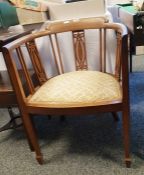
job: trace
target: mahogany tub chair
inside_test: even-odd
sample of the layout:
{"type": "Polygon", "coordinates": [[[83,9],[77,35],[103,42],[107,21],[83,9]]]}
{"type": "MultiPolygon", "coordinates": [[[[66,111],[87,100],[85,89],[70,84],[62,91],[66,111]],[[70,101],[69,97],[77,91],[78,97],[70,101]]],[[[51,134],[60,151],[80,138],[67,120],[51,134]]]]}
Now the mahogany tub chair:
{"type": "MultiPolygon", "coordinates": [[[[41,164],[43,163],[43,158],[38,141],[34,124],[32,121],[32,116],[36,114],[40,116],[45,115],[81,115],[94,114],[97,112],[110,112],[115,115],[120,110],[122,114],[123,136],[124,140],[125,162],[127,167],[130,167],[131,161],[130,157],[129,130],[129,105],[128,82],[128,59],[127,36],[127,32],[122,24],[108,23],[106,19],[102,18],[82,18],[84,19],[54,22],[47,26],[46,30],[34,33],[21,38],[3,47],[3,51],[5,56],[5,59],[12,83],[16,93],[22,118],[31,148],[35,152],[37,161],[41,164]],[[59,35],[70,31],[73,45],[72,47],[75,59],[73,60],[75,70],[69,72],[65,71],[63,64],[63,54],[61,50],[62,42],[59,45],[59,35]],[[53,60],[57,69],[57,74],[52,77],[48,76],[41,60],[41,54],[38,49],[36,39],[46,36],[49,41],[49,45],[47,45],[47,50],[51,50],[51,55],[53,56],[53,60]],[[85,34],[87,30],[96,30],[98,36],[94,37],[98,42],[95,51],[98,56],[97,50],[99,50],[99,70],[89,70],[88,59],[86,49],[86,41],[87,42],[85,34]],[[108,30],[114,30],[114,34],[116,43],[115,48],[115,59],[114,70],[112,73],[108,72],[106,65],[109,61],[108,55],[106,51],[107,45],[111,44],[107,39],[108,30]],[[25,55],[25,51],[21,48],[25,45],[30,60],[37,79],[37,85],[34,85],[33,81],[30,76],[29,69],[25,60],[29,59],[25,55]],[[23,76],[27,84],[27,92],[23,86],[19,73],[19,69],[23,69],[23,76]],[[17,65],[15,57],[17,53],[17,62],[19,59],[19,66],[17,65]]],[[[49,59],[49,53],[45,56],[49,59]]],[[[70,42],[67,39],[66,42],[70,42]]]]}

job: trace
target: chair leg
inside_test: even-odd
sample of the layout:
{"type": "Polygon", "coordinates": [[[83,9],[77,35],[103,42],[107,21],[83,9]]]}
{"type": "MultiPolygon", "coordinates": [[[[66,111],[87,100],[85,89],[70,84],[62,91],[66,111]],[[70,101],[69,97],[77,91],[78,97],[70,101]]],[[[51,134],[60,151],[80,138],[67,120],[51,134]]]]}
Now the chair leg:
{"type": "MultiPolygon", "coordinates": [[[[29,134],[28,134],[24,124],[24,123],[23,121],[23,125],[25,132],[28,143],[30,149],[33,153],[35,151],[33,146],[29,137],[29,134]]],[[[22,120],[23,120],[23,119],[22,118],[22,120]]]]}
{"type": "Polygon", "coordinates": [[[130,128],[129,127],[130,123],[129,118],[129,113],[127,109],[124,109],[122,117],[123,129],[124,144],[125,154],[125,159],[126,167],[129,168],[130,168],[131,164],[130,151],[130,145],[129,130],[130,128]]]}
{"type": "Polygon", "coordinates": [[[35,129],[33,125],[33,123],[31,119],[31,115],[30,117],[29,115],[25,113],[24,115],[23,113],[23,121],[27,135],[28,135],[28,140],[31,146],[32,150],[34,150],[36,154],[36,158],[39,164],[43,164],[43,157],[41,153],[37,137],[35,129]]]}
{"type": "Polygon", "coordinates": [[[116,112],[112,112],[112,114],[115,122],[116,120],[116,122],[119,121],[119,118],[117,113],[116,112]]]}
{"type": "MultiPolygon", "coordinates": [[[[31,151],[34,152],[35,150],[32,144],[28,135],[29,134],[26,134],[27,136],[28,143],[31,151]]],[[[26,129],[25,128],[25,130],[26,130],[26,129]]]]}

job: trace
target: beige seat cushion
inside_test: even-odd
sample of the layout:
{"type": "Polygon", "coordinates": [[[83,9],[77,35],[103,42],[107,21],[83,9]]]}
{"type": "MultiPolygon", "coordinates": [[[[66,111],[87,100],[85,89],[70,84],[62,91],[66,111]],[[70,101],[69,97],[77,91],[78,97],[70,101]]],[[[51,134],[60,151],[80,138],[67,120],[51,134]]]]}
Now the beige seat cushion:
{"type": "Polygon", "coordinates": [[[60,75],[57,76],[49,80],[41,87],[38,90],[29,100],[29,105],[36,105],[40,104],[43,106],[60,108],[67,107],[65,108],[71,107],[92,106],[109,103],[116,101],[117,102],[121,101],[122,97],[121,88],[119,84],[115,78],[108,74],[103,73],[96,71],[74,71],[76,72],[71,72],[60,75]]]}

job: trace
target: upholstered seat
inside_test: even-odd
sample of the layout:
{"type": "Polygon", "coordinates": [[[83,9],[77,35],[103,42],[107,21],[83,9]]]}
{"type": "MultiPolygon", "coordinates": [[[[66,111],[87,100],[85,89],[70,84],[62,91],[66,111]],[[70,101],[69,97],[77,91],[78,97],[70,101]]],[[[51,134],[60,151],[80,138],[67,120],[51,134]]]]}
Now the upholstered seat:
{"type": "Polygon", "coordinates": [[[53,78],[49,80],[39,88],[36,92],[30,99],[28,103],[30,104],[28,105],[33,105],[40,104],[49,107],[75,107],[90,106],[94,106],[102,104],[103,105],[114,102],[121,102],[122,98],[121,89],[120,85],[116,79],[112,76],[111,75],[96,71],[74,71],[76,72],[71,72],[60,75],[53,78]]]}

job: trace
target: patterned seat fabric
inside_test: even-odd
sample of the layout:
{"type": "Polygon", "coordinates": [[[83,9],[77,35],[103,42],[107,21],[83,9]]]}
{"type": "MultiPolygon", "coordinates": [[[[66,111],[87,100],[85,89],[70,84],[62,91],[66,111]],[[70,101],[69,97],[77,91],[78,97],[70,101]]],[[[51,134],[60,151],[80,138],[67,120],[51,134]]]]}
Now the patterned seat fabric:
{"type": "Polygon", "coordinates": [[[122,99],[122,95],[121,88],[119,84],[115,78],[108,74],[96,71],[74,71],[76,72],[71,72],[56,76],[56,77],[52,78],[49,80],[42,86],[37,91],[29,100],[29,105],[31,105],[42,104],[43,106],[52,107],[58,108],[59,107],[61,108],[66,107],[64,108],[72,107],[91,106],[102,105],[113,102],[120,102],[122,99]]]}

